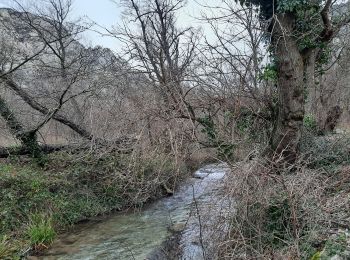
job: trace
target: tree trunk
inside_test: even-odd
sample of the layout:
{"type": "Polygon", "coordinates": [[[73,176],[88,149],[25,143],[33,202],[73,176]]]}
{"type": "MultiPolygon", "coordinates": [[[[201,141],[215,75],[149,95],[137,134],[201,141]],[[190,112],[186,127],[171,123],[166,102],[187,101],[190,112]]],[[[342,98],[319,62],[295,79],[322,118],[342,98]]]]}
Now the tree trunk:
{"type": "Polygon", "coordinates": [[[293,36],[293,29],[295,21],[295,17],[291,14],[282,14],[277,16],[276,27],[273,33],[273,42],[275,49],[275,54],[277,59],[278,71],[279,109],[275,132],[272,137],[272,147],[276,154],[282,157],[284,161],[292,163],[295,161],[298,151],[304,114],[304,64],[302,55],[299,50],[296,40],[293,36]]]}
{"type": "MultiPolygon", "coordinates": [[[[15,91],[17,95],[21,97],[23,101],[24,101],[32,108],[37,111],[38,111],[44,115],[49,115],[52,111],[49,109],[40,104],[23,89],[17,84],[13,81],[11,77],[7,76],[6,76],[2,79],[4,83],[5,84],[14,91],[15,91]]],[[[90,132],[82,126],[75,123],[74,122],[63,115],[55,113],[51,118],[67,126],[77,133],[82,137],[90,140],[93,139],[93,136],[91,132],[90,132]]]]}
{"type": "Polygon", "coordinates": [[[336,105],[336,106],[331,107],[327,113],[327,116],[324,125],[321,130],[324,133],[332,133],[339,122],[339,120],[341,116],[343,111],[342,110],[340,107],[341,106],[336,105]]]}
{"type": "Polygon", "coordinates": [[[317,104],[319,101],[319,92],[315,82],[315,76],[316,60],[317,50],[313,50],[309,52],[309,54],[304,58],[305,66],[305,85],[307,93],[306,107],[305,109],[306,113],[316,116],[317,110],[317,104]]]}
{"type": "Polygon", "coordinates": [[[21,141],[22,145],[28,150],[32,157],[37,158],[41,158],[42,156],[42,152],[40,147],[37,141],[37,138],[36,131],[25,131],[24,127],[22,125],[17,119],[13,113],[7,105],[5,100],[1,97],[0,98],[0,114],[3,118],[8,126],[10,131],[17,139],[21,141]]]}

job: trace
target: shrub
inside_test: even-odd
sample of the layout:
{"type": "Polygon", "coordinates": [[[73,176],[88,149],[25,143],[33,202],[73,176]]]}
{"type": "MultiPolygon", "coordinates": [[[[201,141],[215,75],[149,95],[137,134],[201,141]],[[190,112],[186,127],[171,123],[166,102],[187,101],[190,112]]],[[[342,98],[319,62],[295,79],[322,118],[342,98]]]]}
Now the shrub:
{"type": "Polygon", "coordinates": [[[342,135],[314,136],[315,135],[305,134],[302,141],[301,150],[307,157],[308,167],[315,169],[324,169],[331,173],[338,169],[336,168],[339,166],[350,163],[350,155],[349,151],[350,145],[350,139],[348,136],[342,135]]]}
{"type": "Polygon", "coordinates": [[[234,256],[238,259],[308,259],[316,252],[315,246],[323,236],[324,227],[327,223],[328,213],[323,210],[323,196],[328,179],[321,172],[307,169],[304,161],[300,161],[291,167],[280,168],[278,174],[270,162],[257,158],[252,161],[239,163],[227,179],[226,188],[227,197],[231,197],[235,202],[235,211],[231,218],[227,240],[222,242],[219,246],[222,259],[229,259],[234,256]]]}
{"type": "Polygon", "coordinates": [[[7,234],[17,240],[27,239],[29,244],[36,250],[44,249],[50,244],[55,236],[55,230],[61,230],[80,221],[99,215],[109,213],[114,210],[119,210],[134,206],[138,207],[151,200],[165,194],[165,190],[172,191],[176,185],[187,172],[180,156],[175,162],[173,155],[166,154],[158,150],[143,153],[136,151],[130,154],[123,154],[115,152],[94,150],[89,153],[78,153],[70,154],[66,152],[53,153],[48,156],[49,163],[42,168],[27,162],[25,167],[20,161],[9,163],[0,163],[0,234],[7,234]]]}
{"type": "Polygon", "coordinates": [[[323,249],[319,254],[320,260],[324,260],[331,259],[335,256],[337,255],[341,257],[343,257],[343,259],[349,259],[350,256],[348,251],[347,250],[349,235],[347,232],[339,232],[331,237],[327,240],[323,249]]]}

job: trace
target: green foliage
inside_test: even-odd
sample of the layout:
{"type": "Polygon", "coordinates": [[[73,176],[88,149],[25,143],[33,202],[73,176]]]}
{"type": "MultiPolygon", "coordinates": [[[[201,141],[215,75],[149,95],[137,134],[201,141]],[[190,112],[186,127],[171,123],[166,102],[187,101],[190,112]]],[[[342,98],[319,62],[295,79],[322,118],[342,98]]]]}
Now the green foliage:
{"type": "Polygon", "coordinates": [[[320,45],[314,38],[307,36],[299,38],[298,42],[298,46],[300,50],[308,49],[312,49],[320,46],[320,45]]]}
{"type": "Polygon", "coordinates": [[[32,215],[30,219],[30,222],[27,228],[27,235],[31,246],[36,247],[44,246],[45,247],[49,246],[53,241],[56,235],[56,233],[53,227],[52,220],[50,217],[47,217],[43,215],[37,214],[36,215],[32,215]]]}
{"type": "Polygon", "coordinates": [[[251,133],[251,131],[250,131],[254,123],[254,119],[250,111],[246,109],[242,109],[242,111],[241,116],[238,117],[236,121],[236,127],[240,134],[246,134],[250,135],[251,133]]]}
{"type": "Polygon", "coordinates": [[[296,18],[295,37],[297,41],[299,49],[302,51],[306,49],[311,49],[318,48],[322,49],[326,48],[326,44],[319,39],[319,35],[322,33],[323,27],[320,15],[319,16],[320,10],[320,3],[316,3],[311,1],[306,1],[303,4],[295,6],[292,12],[294,13],[296,18]]]}
{"type": "Polygon", "coordinates": [[[311,1],[305,0],[278,0],[278,6],[277,11],[283,13],[288,12],[292,13],[297,11],[299,9],[307,5],[311,1]]]}
{"type": "MultiPolygon", "coordinates": [[[[73,155],[63,152],[52,154],[47,158],[48,162],[43,170],[35,163],[31,164],[27,162],[25,167],[18,161],[6,163],[0,163],[0,234],[6,234],[11,235],[14,230],[17,238],[26,238],[30,244],[40,250],[40,244],[48,245],[54,235],[54,228],[61,229],[85,219],[135,205],[140,205],[165,193],[162,184],[173,187],[175,182],[182,178],[174,173],[180,167],[169,157],[156,151],[145,156],[135,154],[136,158],[127,154],[102,153],[85,155],[77,154],[73,155]],[[50,218],[44,217],[50,215],[50,218]]],[[[186,173],[184,166],[180,172],[186,173]]]]}
{"type": "Polygon", "coordinates": [[[218,157],[221,159],[232,159],[234,151],[236,147],[237,146],[233,144],[229,144],[221,143],[218,147],[218,157]]]}
{"type": "Polygon", "coordinates": [[[40,210],[48,207],[51,200],[46,181],[47,178],[42,175],[42,171],[34,167],[21,167],[19,168],[9,164],[0,164],[1,171],[0,186],[0,232],[4,233],[9,230],[13,230],[22,225],[24,219],[29,215],[36,210],[40,210]]]}
{"type": "Polygon", "coordinates": [[[321,252],[317,251],[319,252],[317,252],[312,256],[310,260],[321,260],[321,252]]]}
{"type": "Polygon", "coordinates": [[[308,167],[315,169],[323,168],[329,172],[333,172],[337,170],[337,168],[345,164],[349,164],[350,162],[349,145],[350,147],[350,138],[345,136],[336,136],[332,135],[326,136],[316,136],[310,132],[304,134],[301,144],[301,152],[308,155],[310,159],[308,165],[308,167]]]}
{"type": "Polygon", "coordinates": [[[330,61],[331,57],[332,51],[330,46],[324,43],[323,43],[319,45],[320,49],[319,54],[318,52],[317,65],[316,63],[317,69],[321,72],[319,73],[324,74],[324,71],[321,66],[326,64],[330,61]]]}
{"type": "MultiPolygon", "coordinates": [[[[199,119],[201,124],[202,124],[203,128],[201,131],[207,135],[209,145],[216,147],[218,156],[221,159],[230,159],[232,158],[235,147],[235,145],[231,143],[228,143],[222,140],[221,139],[217,133],[216,127],[214,122],[212,118],[210,116],[206,116],[204,117],[199,119]]],[[[231,115],[230,114],[226,114],[226,117],[231,115]]]]}
{"type": "Polygon", "coordinates": [[[269,0],[234,0],[242,5],[244,5],[248,6],[251,4],[252,4],[259,7],[260,12],[260,18],[264,20],[267,20],[271,18],[273,14],[274,10],[276,10],[276,2],[269,0]]]}
{"type": "Polygon", "coordinates": [[[269,64],[265,66],[262,73],[259,77],[259,80],[262,80],[275,83],[277,80],[277,75],[278,77],[277,70],[277,65],[275,64],[269,64]]]}
{"type": "Polygon", "coordinates": [[[287,198],[277,199],[271,201],[271,205],[266,209],[266,229],[268,236],[265,237],[270,241],[268,243],[276,246],[281,245],[282,241],[287,241],[290,233],[290,228],[289,226],[291,214],[287,198]]]}
{"type": "Polygon", "coordinates": [[[204,116],[204,117],[199,119],[202,126],[203,126],[202,133],[204,133],[207,135],[209,143],[216,142],[217,134],[215,127],[215,125],[213,119],[209,116],[204,116]]]}
{"type": "Polygon", "coordinates": [[[348,259],[349,255],[345,256],[345,253],[347,249],[347,234],[342,232],[339,232],[335,237],[331,237],[331,238],[327,240],[323,250],[318,254],[319,260],[325,260],[330,259],[334,256],[337,255],[341,257],[344,257],[344,259],[348,259]]]}
{"type": "Polygon", "coordinates": [[[243,5],[247,5],[252,4],[258,6],[260,11],[260,18],[263,20],[267,20],[271,18],[274,12],[277,13],[288,13],[293,14],[296,20],[296,25],[293,31],[294,37],[298,44],[300,51],[307,49],[321,48],[321,54],[319,58],[320,65],[329,61],[329,53],[328,48],[324,42],[320,41],[319,37],[323,29],[323,25],[320,12],[322,0],[311,1],[307,0],[280,0],[276,1],[262,0],[240,0],[239,2],[243,5]]]}
{"type": "Polygon", "coordinates": [[[316,119],[313,115],[309,114],[310,115],[305,115],[303,120],[303,124],[307,131],[314,133],[318,132],[317,131],[317,124],[316,119]]]}

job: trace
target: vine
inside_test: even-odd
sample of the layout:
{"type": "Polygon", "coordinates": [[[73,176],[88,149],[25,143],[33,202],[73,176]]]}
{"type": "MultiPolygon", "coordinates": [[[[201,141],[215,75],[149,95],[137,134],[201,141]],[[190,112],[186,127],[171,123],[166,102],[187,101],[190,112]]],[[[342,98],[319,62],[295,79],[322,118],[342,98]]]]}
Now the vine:
{"type": "Polygon", "coordinates": [[[227,143],[219,138],[215,124],[212,118],[212,117],[207,115],[201,118],[199,118],[199,121],[203,127],[204,128],[200,131],[203,133],[207,135],[208,141],[210,145],[210,146],[214,146],[217,150],[217,154],[219,158],[223,159],[232,158],[235,147],[235,145],[231,143],[227,143]]]}

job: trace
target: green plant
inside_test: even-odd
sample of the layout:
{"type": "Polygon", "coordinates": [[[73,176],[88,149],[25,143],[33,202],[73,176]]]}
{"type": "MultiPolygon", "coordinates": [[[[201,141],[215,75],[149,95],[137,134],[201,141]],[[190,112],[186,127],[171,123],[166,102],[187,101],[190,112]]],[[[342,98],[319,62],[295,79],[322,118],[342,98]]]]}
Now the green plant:
{"type": "Polygon", "coordinates": [[[248,111],[246,114],[239,117],[236,122],[236,127],[240,134],[244,134],[248,132],[250,132],[250,130],[253,124],[253,118],[250,112],[248,111]]]}
{"type": "Polygon", "coordinates": [[[203,127],[203,128],[201,131],[201,132],[206,134],[209,142],[212,143],[216,141],[217,137],[217,132],[215,128],[215,125],[213,120],[210,116],[206,116],[204,117],[199,119],[200,122],[203,127]]]}
{"type": "Polygon", "coordinates": [[[270,63],[272,64],[269,64],[264,67],[262,72],[260,76],[259,74],[259,80],[269,81],[275,83],[277,80],[278,75],[277,72],[277,65],[274,63],[270,63]]]}
{"type": "Polygon", "coordinates": [[[313,115],[309,114],[310,115],[305,115],[304,117],[303,124],[306,129],[306,130],[311,132],[316,133],[317,129],[317,124],[316,119],[313,115]]]}
{"type": "Polygon", "coordinates": [[[320,255],[320,259],[323,260],[329,259],[334,256],[337,255],[342,256],[345,251],[346,251],[347,247],[347,235],[344,233],[340,233],[335,236],[327,240],[323,250],[320,255]]]}
{"type": "Polygon", "coordinates": [[[233,155],[234,155],[234,151],[236,147],[236,145],[234,144],[227,144],[222,142],[222,143],[219,144],[217,148],[217,151],[219,159],[232,159],[233,155]]]}
{"type": "Polygon", "coordinates": [[[51,218],[40,214],[35,214],[31,216],[30,222],[27,229],[27,235],[30,242],[30,245],[36,248],[46,247],[50,245],[53,241],[56,235],[56,233],[53,226],[51,218]]]}
{"type": "Polygon", "coordinates": [[[308,162],[308,167],[315,169],[319,169],[322,168],[326,170],[330,173],[334,172],[341,166],[350,163],[350,155],[348,151],[348,148],[350,144],[350,138],[346,136],[335,136],[331,135],[327,136],[315,136],[309,133],[305,133],[303,137],[303,141],[301,147],[301,151],[307,154],[309,159],[308,162]]]}
{"type": "Polygon", "coordinates": [[[55,235],[55,229],[62,230],[78,222],[101,214],[105,214],[115,210],[120,210],[128,207],[144,205],[148,201],[152,200],[165,194],[163,186],[173,188],[186,172],[182,159],[174,161],[173,157],[158,150],[142,153],[138,151],[131,155],[111,152],[107,153],[96,150],[89,154],[70,154],[66,152],[57,152],[47,156],[48,163],[42,168],[32,161],[24,164],[19,160],[6,163],[0,163],[0,234],[7,234],[17,247],[16,252],[18,252],[29,244],[37,251],[44,249],[51,243],[55,235]],[[17,235],[12,237],[13,231],[17,235]],[[24,229],[23,223],[27,223],[24,229]],[[20,242],[25,241],[26,245],[20,242]]]}
{"type": "MultiPolygon", "coordinates": [[[[235,144],[228,143],[221,139],[218,135],[215,124],[213,120],[210,116],[206,116],[202,118],[201,117],[200,121],[203,127],[202,132],[203,133],[207,134],[208,143],[212,146],[216,147],[217,151],[217,154],[220,159],[225,159],[230,158],[234,155],[233,154],[235,148],[235,144]]],[[[231,116],[227,112],[227,117],[231,116]]]]}
{"type": "Polygon", "coordinates": [[[321,252],[319,251],[317,251],[311,258],[310,260],[320,260],[321,258],[321,252]]]}
{"type": "Polygon", "coordinates": [[[289,239],[288,235],[290,234],[290,222],[291,214],[289,204],[287,199],[285,198],[279,200],[274,198],[270,198],[271,205],[268,206],[266,210],[266,226],[265,226],[268,236],[269,237],[265,237],[270,240],[270,243],[277,246],[282,244],[280,243],[289,239]]]}
{"type": "Polygon", "coordinates": [[[283,12],[294,12],[307,4],[308,4],[308,1],[306,0],[280,0],[278,3],[278,11],[283,12]]]}

